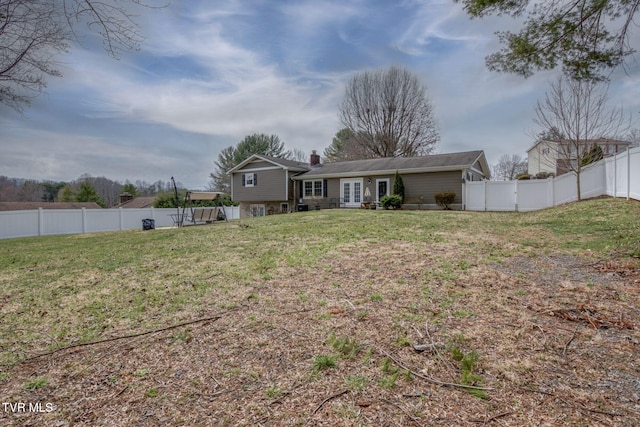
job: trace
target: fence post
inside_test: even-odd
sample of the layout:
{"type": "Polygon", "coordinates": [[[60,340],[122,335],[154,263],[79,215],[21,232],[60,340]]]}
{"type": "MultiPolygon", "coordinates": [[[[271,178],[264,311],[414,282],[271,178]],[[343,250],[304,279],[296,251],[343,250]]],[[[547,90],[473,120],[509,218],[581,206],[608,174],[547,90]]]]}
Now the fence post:
{"type": "Polygon", "coordinates": [[[514,201],[515,205],[514,208],[515,212],[518,212],[519,199],[518,184],[518,180],[514,180],[514,201]]]}
{"type": "Polygon", "coordinates": [[[122,231],[123,229],[123,222],[124,224],[123,215],[123,208],[121,207],[119,207],[119,230],[122,231]]]}
{"type": "Polygon", "coordinates": [[[631,179],[631,165],[630,160],[631,156],[629,147],[626,151],[627,159],[627,194],[626,201],[630,200],[631,179]]]}
{"type": "Polygon", "coordinates": [[[42,236],[44,232],[44,212],[43,208],[38,208],[38,236],[42,236]]]}
{"type": "Polygon", "coordinates": [[[86,213],[86,208],[83,207],[82,210],[82,233],[86,233],[87,228],[86,213]]]}
{"type": "Polygon", "coordinates": [[[484,205],[484,211],[487,211],[487,187],[486,183],[487,183],[486,179],[482,181],[483,185],[484,199],[483,203],[484,205]]]}

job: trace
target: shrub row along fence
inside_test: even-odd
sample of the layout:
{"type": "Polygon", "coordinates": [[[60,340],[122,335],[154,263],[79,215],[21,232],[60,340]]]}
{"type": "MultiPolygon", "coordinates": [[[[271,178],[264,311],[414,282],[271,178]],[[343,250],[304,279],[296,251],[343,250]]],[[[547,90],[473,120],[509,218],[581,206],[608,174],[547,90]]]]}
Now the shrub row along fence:
{"type": "MultiPolygon", "coordinates": [[[[575,174],[568,173],[558,177],[541,180],[496,181],[469,182],[464,186],[465,196],[465,209],[473,211],[529,211],[547,208],[578,200],[576,178],[575,174]]],[[[580,176],[581,186],[581,195],[583,199],[601,196],[605,195],[640,200],[640,148],[635,148],[604,159],[583,169],[580,176]]]]}
{"type": "MultiPolygon", "coordinates": [[[[143,229],[143,220],[150,219],[154,220],[155,227],[166,227],[175,226],[172,215],[177,213],[176,208],[168,209],[151,208],[135,209],[86,209],[44,209],[0,212],[0,239],[10,238],[51,235],[88,233],[134,229],[143,229]]],[[[239,207],[224,207],[228,219],[239,219],[239,207]]]]}

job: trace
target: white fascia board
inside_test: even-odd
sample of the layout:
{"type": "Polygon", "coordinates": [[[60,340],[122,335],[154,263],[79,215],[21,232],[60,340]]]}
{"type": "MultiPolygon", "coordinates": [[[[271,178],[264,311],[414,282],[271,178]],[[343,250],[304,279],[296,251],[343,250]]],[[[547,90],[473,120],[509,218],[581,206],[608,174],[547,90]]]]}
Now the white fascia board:
{"type": "Polygon", "coordinates": [[[362,171],[357,171],[345,173],[334,173],[326,174],[308,175],[304,174],[291,178],[297,180],[329,179],[330,178],[356,178],[365,176],[380,175],[395,175],[396,171],[398,171],[400,175],[407,174],[456,171],[466,169],[470,167],[470,165],[460,165],[456,166],[436,167],[423,168],[382,170],[362,171]]]}
{"type": "Polygon", "coordinates": [[[235,171],[235,173],[255,172],[261,171],[272,170],[280,170],[284,169],[281,167],[273,166],[271,167],[251,168],[243,169],[235,171]]]}
{"type": "Polygon", "coordinates": [[[232,173],[237,171],[241,169],[248,164],[256,160],[259,160],[267,162],[272,164],[277,168],[284,168],[284,166],[277,163],[269,159],[257,154],[253,154],[242,162],[229,170],[227,173],[232,173]]]}

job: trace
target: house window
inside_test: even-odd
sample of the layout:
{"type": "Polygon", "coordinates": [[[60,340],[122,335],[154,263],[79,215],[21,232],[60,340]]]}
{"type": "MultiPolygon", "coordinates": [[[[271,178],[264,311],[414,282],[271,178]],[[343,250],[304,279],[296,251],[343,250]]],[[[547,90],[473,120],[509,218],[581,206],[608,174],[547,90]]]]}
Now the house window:
{"type": "Polygon", "coordinates": [[[319,198],[323,197],[323,180],[309,180],[304,182],[304,198],[319,198]]]}
{"type": "Polygon", "coordinates": [[[253,217],[265,216],[266,214],[265,205],[263,204],[251,204],[250,207],[250,215],[253,217]]]}
{"type": "Polygon", "coordinates": [[[242,174],[242,180],[243,186],[248,187],[252,187],[257,185],[257,174],[253,173],[242,174]]]}

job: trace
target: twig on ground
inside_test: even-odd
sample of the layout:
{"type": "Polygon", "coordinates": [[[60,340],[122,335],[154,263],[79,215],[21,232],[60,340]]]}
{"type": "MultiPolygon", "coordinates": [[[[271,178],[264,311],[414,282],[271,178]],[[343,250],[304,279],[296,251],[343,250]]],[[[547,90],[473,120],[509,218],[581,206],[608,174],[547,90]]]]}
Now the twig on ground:
{"type": "Polygon", "coordinates": [[[415,423],[420,426],[422,424],[419,420],[412,416],[407,412],[399,405],[391,401],[386,399],[382,399],[382,401],[393,406],[394,406],[407,416],[409,419],[415,423]]]}
{"type": "Polygon", "coordinates": [[[348,393],[349,390],[344,390],[340,392],[330,396],[325,399],[316,407],[312,413],[311,412],[310,418],[318,412],[325,404],[331,400],[341,396],[347,393],[348,393]]]}
{"type": "Polygon", "coordinates": [[[408,368],[397,359],[381,349],[377,349],[378,352],[383,355],[394,361],[399,367],[409,372],[416,377],[435,384],[443,386],[459,388],[489,391],[493,390],[493,388],[475,386],[463,384],[440,381],[426,376],[408,368]]]}
{"type": "Polygon", "coordinates": [[[563,356],[565,356],[568,348],[569,346],[572,342],[575,339],[578,328],[578,326],[577,325],[571,337],[567,342],[564,347],[563,352],[563,356]]]}
{"type": "Polygon", "coordinates": [[[210,321],[215,321],[221,318],[223,316],[215,316],[211,317],[203,318],[174,325],[158,329],[132,334],[122,336],[118,336],[95,341],[72,344],[67,346],[61,347],[49,352],[38,354],[23,360],[19,363],[24,363],[35,359],[51,355],[61,351],[81,347],[88,346],[125,339],[134,338],[152,334],[162,332],[173,329],[197,323],[200,323],[210,321]]]}
{"type": "Polygon", "coordinates": [[[482,419],[470,419],[470,422],[486,424],[491,422],[499,418],[501,418],[509,415],[513,413],[513,411],[507,411],[488,418],[482,419]]]}

